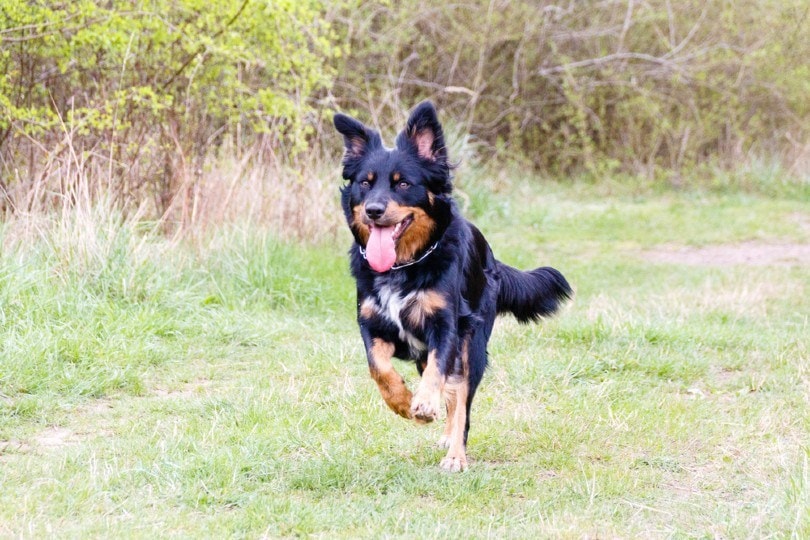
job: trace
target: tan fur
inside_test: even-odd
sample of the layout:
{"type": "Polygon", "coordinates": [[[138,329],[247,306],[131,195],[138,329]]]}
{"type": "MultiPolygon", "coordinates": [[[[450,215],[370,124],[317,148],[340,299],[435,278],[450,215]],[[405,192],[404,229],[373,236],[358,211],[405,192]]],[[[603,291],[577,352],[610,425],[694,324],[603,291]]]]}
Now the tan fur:
{"type": "Polygon", "coordinates": [[[412,418],[411,408],[412,396],[403,379],[393,367],[391,360],[395,350],[394,344],[376,338],[372,341],[371,354],[371,361],[369,365],[371,376],[375,381],[386,404],[396,413],[406,418],[412,418]]]}
{"type": "Polygon", "coordinates": [[[412,415],[417,421],[426,422],[431,422],[437,418],[439,411],[441,398],[441,394],[444,384],[444,379],[439,370],[435,350],[431,350],[428,354],[428,360],[419,385],[413,397],[410,410],[412,415]]]}
{"type": "Polygon", "coordinates": [[[448,420],[445,429],[445,434],[447,434],[446,444],[448,448],[448,452],[439,465],[444,469],[453,472],[464,471],[467,467],[466,451],[464,441],[464,432],[466,421],[466,404],[469,388],[466,378],[457,384],[450,394],[455,398],[455,404],[452,408],[448,402],[448,420]]]}
{"type": "Polygon", "coordinates": [[[425,211],[417,207],[397,207],[396,212],[400,217],[392,222],[397,223],[409,215],[412,215],[413,221],[404,232],[397,242],[396,250],[397,256],[397,262],[400,264],[413,260],[417,254],[427,248],[430,237],[435,227],[435,223],[433,219],[429,217],[425,211]]]}
{"type": "Polygon", "coordinates": [[[458,375],[452,375],[445,386],[445,398],[447,409],[447,419],[443,435],[439,442],[440,446],[448,447],[448,452],[441,462],[439,467],[452,472],[464,471],[467,467],[466,450],[464,440],[464,433],[467,413],[466,404],[469,391],[468,376],[468,353],[469,339],[462,344],[461,363],[462,374],[458,375]]]}
{"type": "Polygon", "coordinates": [[[364,219],[364,210],[362,205],[358,205],[353,208],[353,218],[351,228],[355,230],[359,236],[362,244],[366,245],[370,236],[370,230],[364,219]]]}
{"type": "Polygon", "coordinates": [[[438,446],[445,448],[449,448],[454,426],[454,419],[457,402],[457,385],[451,380],[449,380],[445,386],[444,395],[447,414],[444,430],[442,435],[438,442],[438,446]]]}
{"type": "Polygon", "coordinates": [[[366,298],[362,303],[360,307],[360,316],[365,319],[370,319],[377,315],[378,311],[375,302],[370,298],[366,298]]]}
{"type": "Polygon", "coordinates": [[[416,328],[423,328],[427,318],[433,315],[446,307],[447,303],[445,297],[436,291],[430,290],[417,292],[408,307],[407,316],[409,322],[416,328]]]}
{"type": "MultiPolygon", "coordinates": [[[[381,226],[391,226],[401,222],[410,216],[413,220],[396,243],[396,264],[401,264],[411,261],[419,253],[428,247],[427,244],[435,227],[435,221],[429,217],[425,211],[417,207],[402,206],[390,201],[382,218],[378,221],[381,226]]],[[[366,245],[370,236],[369,224],[364,209],[363,205],[358,205],[353,208],[353,218],[351,227],[358,232],[362,245],[366,245]]]]}

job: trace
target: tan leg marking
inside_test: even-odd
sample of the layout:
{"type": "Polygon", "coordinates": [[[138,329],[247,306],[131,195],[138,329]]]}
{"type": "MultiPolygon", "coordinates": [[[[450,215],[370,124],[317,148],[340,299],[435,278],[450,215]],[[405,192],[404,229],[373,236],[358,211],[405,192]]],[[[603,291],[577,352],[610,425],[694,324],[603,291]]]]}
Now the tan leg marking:
{"type": "Polygon", "coordinates": [[[427,364],[422,374],[422,378],[412,400],[410,410],[413,416],[417,421],[424,422],[431,422],[437,418],[439,412],[440,406],[442,388],[444,385],[444,377],[440,374],[436,357],[436,350],[429,351],[427,364]]]}
{"type": "Polygon", "coordinates": [[[412,418],[411,409],[412,394],[407,388],[403,379],[393,367],[391,360],[395,349],[394,345],[377,338],[372,341],[371,355],[372,361],[369,366],[371,376],[377,384],[380,392],[387,405],[395,412],[405,418],[412,418]]]}
{"type": "Polygon", "coordinates": [[[468,340],[464,341],[462,348],[461,358],[462,366],[462,373],[460,377],[454,375],[446,386],[445,394],[447,402],[448,416],[444,433],[440,441],[449,451],[440,464],[441,468],[450,472],[460,472],[467,468],[466,450],[464,440],[467,410],[466,405],[469,390],[468,375],[468,340]]]}
{"type": "Polygon", "coordinates": [[[437,443],[440,448],[449,448],[453,431],[455,411],[457,404],[457,384],[450,379],[445,386],[444,395],[447,413],[445,427],[442,435],[437,443]]]}
{"type": "Polygon", "coordinates": [[[377,308],[375,302],[370,298],[366,298],[362,303],[359,310],[360,316],[364,319],[368,320],[372,318],[378,314],[377,308]]]}
{"type": "Polygon", "coordinates": [[[454,392],[455,400],[455,405],[451,422],[449,416],[447,425],[450,431],[446,444],[448,451],[447,455],[441,460],[440,467],[443,469],[452,472],[459,472],[465,470],[467,467],[466,451],[464,443],[464,432],[466,421],[466,403],[468,392],[468,384],[466,378],[463,381],[457,384],[454,392]]]}

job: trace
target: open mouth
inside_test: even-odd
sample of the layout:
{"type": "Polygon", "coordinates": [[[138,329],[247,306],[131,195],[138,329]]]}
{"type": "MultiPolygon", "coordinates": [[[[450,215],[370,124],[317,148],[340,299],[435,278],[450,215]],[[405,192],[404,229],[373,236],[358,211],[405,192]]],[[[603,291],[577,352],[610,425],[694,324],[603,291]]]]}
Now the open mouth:
{"type": "Polygon", "coordinates": [[[391,269],[396,261],[396,243],[401,237],[413,221],[413,216],[410,215],[394,225],[386,226],[376,223],[369,224],[370,234],[366,248],[366,258],[372,268],[378,272],[385,272],[391,269]]]}
{"type": "Polygon", "coordinates": [[[395,241],[399,239],[405,231],[409,225],[413,222],[413,217],[414,216],[410,215],[395,225],[392,232],[392,237],[395,241]]]}
{"type": "Polygon", "coordinates": [[[394,225],[383,225],[382,223],[372,222],[368,223],[369,230],[371,231],[372,236],[378,234],[388,236],[395,242],[403,235],[406,229],[410,226],[414,219],[412,213],[394,225]]]}

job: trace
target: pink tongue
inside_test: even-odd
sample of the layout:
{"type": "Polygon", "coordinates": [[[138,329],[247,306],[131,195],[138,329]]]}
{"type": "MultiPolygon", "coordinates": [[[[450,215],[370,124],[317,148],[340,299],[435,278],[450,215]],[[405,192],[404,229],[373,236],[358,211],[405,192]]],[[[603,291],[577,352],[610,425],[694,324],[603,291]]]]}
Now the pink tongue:
{"type": "Polygon", "coordinates": [[[385,272],[391,269],[396,260],[395,244],[392,236],[394,227],[384,227],[372,226],[371,233],[366,248],[366,258],[373,270],[380,272],[385,272]]]}

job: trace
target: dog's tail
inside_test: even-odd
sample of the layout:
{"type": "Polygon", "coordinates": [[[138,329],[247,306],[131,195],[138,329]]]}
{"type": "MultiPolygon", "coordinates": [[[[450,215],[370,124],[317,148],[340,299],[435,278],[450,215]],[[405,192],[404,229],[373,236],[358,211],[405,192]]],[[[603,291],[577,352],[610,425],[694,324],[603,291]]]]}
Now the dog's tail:
{"type": "Polygon", "coordinates": [[[552,314],[557,311],[561,304],[572,296],[573,292],[567,281],[560,272],[553,268],[543,267],[526,272],[518,270],[496,260],[496,265],[500,279],[500,286],[497,299],[497,313],[512,313],[521,323],[527,323],[552,314]]]}

